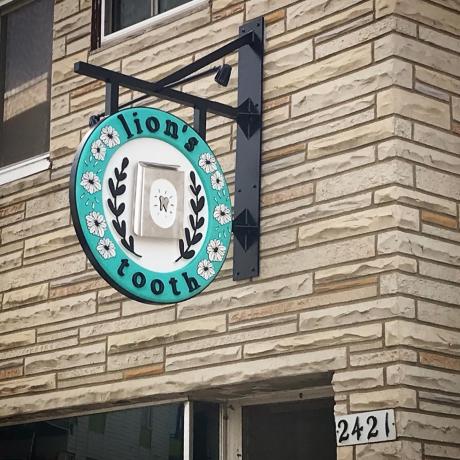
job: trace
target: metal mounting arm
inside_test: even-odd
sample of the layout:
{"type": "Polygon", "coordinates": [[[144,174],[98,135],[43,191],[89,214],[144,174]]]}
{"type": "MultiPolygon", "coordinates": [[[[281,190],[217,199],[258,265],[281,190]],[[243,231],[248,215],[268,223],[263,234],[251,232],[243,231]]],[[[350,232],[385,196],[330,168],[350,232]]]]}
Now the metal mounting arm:
{"type": "MultiPolygon", "coordinates": [[[[245,23],[240,28],[239,37],[207,55],[155,82],[150,82],[81,61],[74,64],[74,72],[106,82],[106,92],[105,115],[115,114],[119,109],[119,87],[125,87],[152,96],[171,101],[194,108],[194,127],[205,140],[206,132],[206,117],[208,112],[234,120],[238,125],[236,156],[234,217],[233,229],[234,237],[234,254],[233,277],[236,281],[258,276],[259,272],[260,198],[260,173],[261,151],[263,64],[264,44],[264,18],[260,17],[245,23]],[[238,50],[238,107],[234,107],[177,90],[171,87],[202,75],[192,75],[214,62],[238,50]]],[[[125,105],[130,105],[141,100],[143,96],[125,105]]],[[[90,117],[97,121],[102,114],[90,117]]]]}

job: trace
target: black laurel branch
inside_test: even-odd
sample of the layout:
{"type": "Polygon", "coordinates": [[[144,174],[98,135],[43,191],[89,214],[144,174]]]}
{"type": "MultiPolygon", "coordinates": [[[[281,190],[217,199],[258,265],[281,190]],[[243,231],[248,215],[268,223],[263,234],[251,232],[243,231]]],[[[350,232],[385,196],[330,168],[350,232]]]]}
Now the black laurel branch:
{"type": "Polygon", "coordinates": [[[121,238],[120,242],[127,250],[138,257],[143,257],[135,252],[134,245],[134,239],[132,235],[127,235],[127,231],[126,222],[121,218],[125,210],[125,206],[124,202],[118,203],[118,197],[121,197],[126,191],[126,186],[122,182],[128,177],[125,171],[130,161],[125,157],[122,161],[121,169],[115,168],[114,171],[116,182],[115,183],[111,177],[108,182],[110,193],[113,199],[110,198],[106,201],[110,210],[115,217],[112,221],[113,226],[115,230],[121,238]]]}
{"type": "Polygon", "coordinates": [[[205,198],[200,193],[202,189],[201,185],[196,183],[196,175],[192,170],[189,177],[191,182],[190,187],[193,196],[190,200],[190,205],[193,211],[188,217],[190,225],[190,228],[186,227],[184,231],[185,239],[179,239],[179,249],[180,255],[175,262],[177,262],[181,259],[190,259],[196,254],[192,247],[201,241],[203,234],[198,230],[204,225],[205,221],[204,217],[199,217],[199,214],[205,206],[205,198]]]}

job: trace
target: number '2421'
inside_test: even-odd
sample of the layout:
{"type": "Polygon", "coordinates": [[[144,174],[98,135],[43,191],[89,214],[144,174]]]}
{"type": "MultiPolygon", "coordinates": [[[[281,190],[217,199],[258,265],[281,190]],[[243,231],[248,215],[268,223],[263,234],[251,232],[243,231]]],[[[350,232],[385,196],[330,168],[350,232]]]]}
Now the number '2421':
{"type": "Polygon", "coordinates": [[[388,441],[396,439],[396,429],[393,409],[360,413],[335,417],[337,446],[341,446],[370,443],[388,441]]]}

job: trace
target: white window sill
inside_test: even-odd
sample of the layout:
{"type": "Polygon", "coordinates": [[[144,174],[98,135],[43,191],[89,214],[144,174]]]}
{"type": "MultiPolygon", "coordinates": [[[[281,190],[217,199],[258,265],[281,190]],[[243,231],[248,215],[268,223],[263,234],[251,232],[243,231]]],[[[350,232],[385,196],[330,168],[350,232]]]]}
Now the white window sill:
{"type": "Polygon", "coordinates": [[[0,168],[0,185],[15,181],[46,170],[50,168],[51,163],[49,158],[50,156],[48,152],[23,161],[7,166],[0,168]]]}
{"type": "MultiPolygon", "coordinates": [[[[101,46],[109,45],[114,42],[117,42],[127,37],[139,34],[149,28],[166,24],[172,22],[180,17],[184,17],[188,15],[192,12],[200,9],[205,5],[209,5],[209,0],[192,0],[190,2],[135,24],[108,35],[102,33],[101,40],[101,46]]],[[[102,28],[105,21],[104,18],[104,7],[102,10],[102,17],[101,22],[102,28]]]]}

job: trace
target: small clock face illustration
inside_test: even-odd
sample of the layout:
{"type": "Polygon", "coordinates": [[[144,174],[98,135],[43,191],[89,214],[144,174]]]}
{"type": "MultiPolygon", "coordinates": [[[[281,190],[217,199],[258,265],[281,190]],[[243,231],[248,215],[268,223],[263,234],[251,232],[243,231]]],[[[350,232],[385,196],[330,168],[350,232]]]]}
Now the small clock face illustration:
{"type": "Polygon", "coordinates": [[[166,179],[157,179],[152,183],[150,194],[150,214],[155,224],[162,228],[169,228],[173,226],[175,222],[178,208],[178,201],[177,192],[173,184],[166,179]]]}

